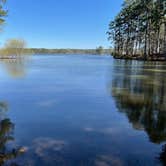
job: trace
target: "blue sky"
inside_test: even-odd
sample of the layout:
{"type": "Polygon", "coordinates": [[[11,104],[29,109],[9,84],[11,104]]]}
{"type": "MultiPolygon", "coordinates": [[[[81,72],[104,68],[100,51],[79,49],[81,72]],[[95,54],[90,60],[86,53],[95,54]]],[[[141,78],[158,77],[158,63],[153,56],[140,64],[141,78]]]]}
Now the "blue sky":
{"type": "Polygon", "coordinates": [[[9,11],[6,23],[1,34],[0,46],[8,39],[13,38],[22,38],[26,40],[29,47],[46,48],[95,48],[100,45],[107,47],[111,46],[107,39],[106,31],[108,30],[108,25],[111,19],[113,19],[120,9],[123,0],[8,0],[6,7],[9,11]]]}

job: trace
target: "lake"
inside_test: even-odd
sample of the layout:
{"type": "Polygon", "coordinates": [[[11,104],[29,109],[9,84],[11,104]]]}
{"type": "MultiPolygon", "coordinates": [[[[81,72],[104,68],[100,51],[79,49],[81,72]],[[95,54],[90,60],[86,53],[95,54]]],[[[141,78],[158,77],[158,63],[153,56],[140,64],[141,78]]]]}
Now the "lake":
{"type": "Polygon", "coordinates": [[[38,55],[30,58],[24,63],[1,62],[0,65],[0,155],[0,165],[40,166],[145,166],[166,165],[166,63],[162,62],[150,62],[115,60],[108,56],[82,55],[55,55],[57,56],[38,55]]]}

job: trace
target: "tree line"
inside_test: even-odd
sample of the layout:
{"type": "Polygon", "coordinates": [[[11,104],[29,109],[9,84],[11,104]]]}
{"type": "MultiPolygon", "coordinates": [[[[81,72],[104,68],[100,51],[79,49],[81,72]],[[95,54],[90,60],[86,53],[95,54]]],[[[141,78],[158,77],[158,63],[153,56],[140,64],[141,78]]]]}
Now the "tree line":
{"type": "Polygon", "coordinates": [[[118,14],[113,21],[110,22],[109,27],[108,36],[109,34],[109,39],[113,43],[114,47],[113,55],[116,57],[133,58],[153,59],[159,57],[165,59],[166,57],[166,0],[125,0],[121,10],[118,14]]]}
{"type": "Polygon", "coordinates": [[[104,48],[100,46],[100,47],[95,48],[97,49],[54,49],[38,48],[27,48],[26,51],[31,52],[35,54],[95,54],[99,55],[106,54],[110,54],[111,50],[109,49],[104,49],[104,48]]]}

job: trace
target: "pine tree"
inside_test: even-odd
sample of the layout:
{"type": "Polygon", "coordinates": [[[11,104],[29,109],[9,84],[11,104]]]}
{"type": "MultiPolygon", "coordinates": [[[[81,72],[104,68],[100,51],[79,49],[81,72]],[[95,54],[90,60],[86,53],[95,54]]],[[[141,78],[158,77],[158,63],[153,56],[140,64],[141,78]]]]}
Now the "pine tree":
{"type": "Polygon", "coordinates": [[[161,56],[166,58],[166,0],[125,0],[121,10],[114,20],[110,22],[108,34],[110,39],[114,46],[114,55],[120,57],[120,56],[133,58],[134,57],[141,57],[145,59],[153,58],[151,57],[156,56],[161,56]]]}

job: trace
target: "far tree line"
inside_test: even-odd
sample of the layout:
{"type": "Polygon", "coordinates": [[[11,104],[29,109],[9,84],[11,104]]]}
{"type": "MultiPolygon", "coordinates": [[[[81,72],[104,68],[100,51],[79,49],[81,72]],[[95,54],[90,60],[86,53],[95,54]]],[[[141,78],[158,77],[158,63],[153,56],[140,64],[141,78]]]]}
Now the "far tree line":
{"type": "Polygon", "coordinates": [[[69,49],[71,48],[67,49],[54,49],[38,48],[30,48],[26,49],[27,51],[32,52],[35,54],[95,54],[100,55],[105,54],[109,54],[111,53],[111,49],[105,49],[101,46],[100,46],[95,49],[69,49]]]}
{"type": "Polygon", "coordinates": [[[109,38],[114,46],[114,53],[113,51],[115,57],[135,58],[152,59],[155,57],[166,58],[166,0],[124,0],[123,6],[121,10],[114,20],[110,23],[108,32],[109,38]]]}
{"type": "Polygon", "coordinates": [[[32,54],[30,55],[35,54],[35,55],[40,54],[38,55],[43,54],[49,55],[56,54],[86,54],[101,55],[105,54],[109,55],[111,53],[111,49],[105,49],[101,46],[96,48],[97,49],[55,49],[37,48],[27,48],[26,45],[27,47],[25,40],[21,39],[8,39],[5,44],[0,50],[0,59],[11,59],[19,58],[23,55],[32,54]]]}

